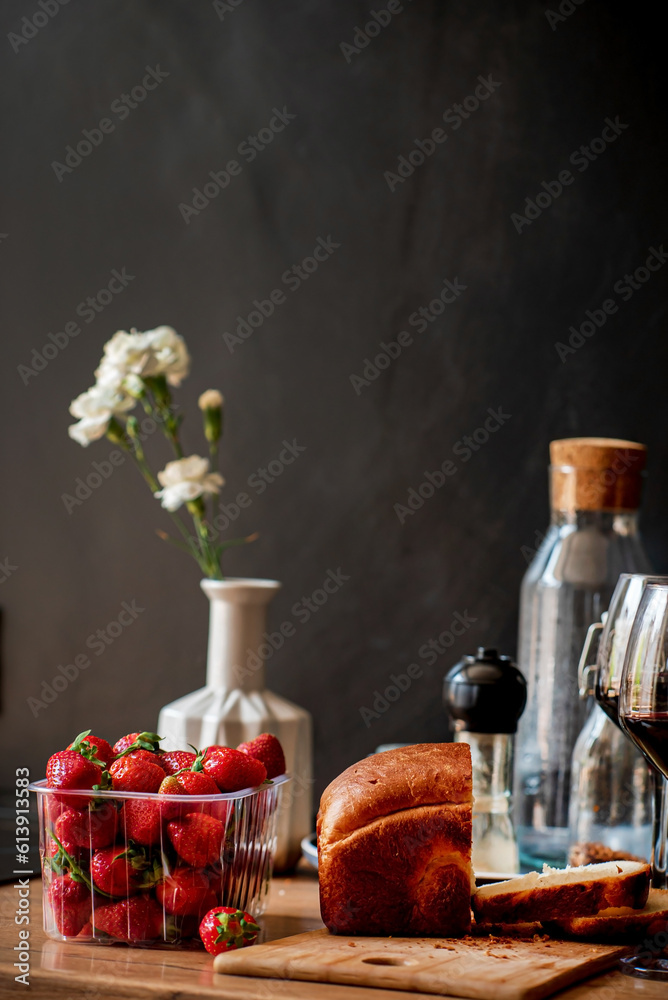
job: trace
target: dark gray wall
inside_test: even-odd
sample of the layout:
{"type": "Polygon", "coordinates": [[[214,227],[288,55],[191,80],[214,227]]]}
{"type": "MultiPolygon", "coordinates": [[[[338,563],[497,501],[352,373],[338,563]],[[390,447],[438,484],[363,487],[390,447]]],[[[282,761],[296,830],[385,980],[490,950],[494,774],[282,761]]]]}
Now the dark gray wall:
{"type": "MultiPolygon", "coordinates": [[[[182,391],[188,449],[201,450],[195,401],[200,390],[218,385],[227,399],[223,502],[231,502],[255,470],[278,456],[285,438],[307,449],[233,524],[229,533],[261,532],[256,545],[229,554],[229,574],[279,577],[285,586],[272,607],[271,626],[294,618],[292,607],[338,567],[351,578],[268,662],[271,687],[308,707],[315,715],[317,787],[382,741],[438,740],[446,731],[440,705],[441,676],[458,657],[483,642],[514,652],[518,586],[526,564],[522,551],[547,524],[546,451],[551,437],[581,434],[614,435],[647,441],[651,454],[643,527],[656,567],[666,567],[665,266],[627,300],[613,286],[666,240],[664,88],[659,26],[652,8],[588,1],[552,28],[542,4],[409,3],[349,63],[340,48],[381,4],[244,1],[220,16],[209,2],[68,3],[18,51],[3,37],[4,206],[0,220],[4,312],[2,557],[16,568],[0,587],[3,616],[1,778],[7,786],[18,764],[42,774],[46,756],[84,727],[108,736],[154,724],[159,706],[203,683],[207,609],[194,564],[155,538],[164,516],[128,463],[68,514],[62,498],[112,450],[105,441],[84,450],[67,438],[69,401],[89,385],[104,342],[117,329],[170,323],[189,341],[195,366],[182,391]],[[146,611],[36,719],[26,702],[133,598],[146,611]],[[617,117],[627,127],[547,208],[519,234],[510,218],[569,165],[569,155],[617,117]],[[358,711],[414,660],[426,668],[401,699],[366,728],[358,711]],[[278,286],[288,300],[231,354],[221,336],[278,286]],[[234,157],[244,168],[205,210],[185,223],[178,206],[234,157]],[[440,125],[448,139],[392,193],[383,175],[440,125]],[[349,378],[403,330],[413,331],[413,344],[357,394],[349,378]],[[449,457],[458,469],[402,526],[393,508],[449,457]],[[609,297],[620,306],[600,330],[562,362],[555,346],[609,297]],[[116,127],[74,170],[58,179],[52,165],[106,116],[116,127]],[[431,669],[417,657],[420,646],[449,626],[456,612],[477,619],[431,669]],[[280,284],[283,272],[311,253],[319,236],[340,247],[294,293],[280,284]],[[410,314],[434,298],[447,278],[467,287],[423,333],[407,325],[410,314]],[[251,164],[236,149],[284,107],[296,117],[251,164]],[[83,332],[32,378],[19,372],[67,322],[79,319],[83,332]],[[134,279],[90,324],[75,310],[123,267],[134,279]],[[123,122],[109,107],[157,65],[169,74],[123,122]],[[489,75],[501,85],[455,130],[441,116],[489,75]],[[499,407],[510,417],[466,463],[452,448],[499,407]]],[[[2,11],[3,33],[17,32],[38,4],[6,2],[2,11]]],[[[168,453],[155,439],[147,444],[157,465],[168,453]]]]}

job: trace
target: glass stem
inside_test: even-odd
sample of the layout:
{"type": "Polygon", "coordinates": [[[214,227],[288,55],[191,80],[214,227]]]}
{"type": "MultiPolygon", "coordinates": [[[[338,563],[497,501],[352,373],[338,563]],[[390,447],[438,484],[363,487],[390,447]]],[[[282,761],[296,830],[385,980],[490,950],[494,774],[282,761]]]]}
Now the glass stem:
{"type": "Polygon", "coordinates": [[[652,854],[651,860],[652,868],[652,887],[660,889],[668,888],[667,877],[667,848],[668,826],[668,780],[657,770],[652,767],[652,774],[654,786],[654,804],[652,854]]]}

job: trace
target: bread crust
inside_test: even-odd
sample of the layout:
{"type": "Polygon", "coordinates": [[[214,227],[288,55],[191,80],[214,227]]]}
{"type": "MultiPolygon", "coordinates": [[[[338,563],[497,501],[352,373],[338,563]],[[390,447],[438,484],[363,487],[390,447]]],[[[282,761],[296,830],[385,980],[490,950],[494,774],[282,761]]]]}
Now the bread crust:
{"type": "Polygon", "coordinates": [[[399,748],[372,755],[346,769],[326,788],[322,795],[318,817],[318,840],[330,844],[382,816],[418,805],[445,803],[463,803],[472,801],[472,781],[470,747],[463,743],[437,744],[431,743],[399,748]]]}
{"type": "Polygon", "coordinates": [[[650,889],[646,906],[639,910],[630,910],[626,913],[605,911],[589,917],[572,917],[568,919],[543,922],[545,931],[555,937],[563,936],[581,939],[604,942],[626,941],[646,935],[650,935],[668,931],[668,890],[650,889]]]}
{"type": "Polygon", "coordinates": [[[455,806],[424,806],[402,811],[376,820],[333,845],[324,847],[319,856],[320,906],[323,921],[331,932],[345,934],[415,936],[454,936],[468,933],[471,925],[470,902],[471,885],[470,856],[471,805],[460,804],[455,806]]]}
{"type": "Polygon", "coordinates": [[[471,924],[470,900],[472,880],[470,860],[472,803],[470,749],[466,744],[425,744],[375,755],[344,771],[324,792],[318,817],[318,837],[320,902],[323,921],[332,933],[384,936],[459,936],[469,932],[471,924]]]}
{"type": "Polygon", "coordinates": [[[641,910],[648,898],[650,869],[646,864],[638,871],[602,879],[569,883],[528,889],[520,892],[514,891],[488,896],[474,894],[472,904],[476,922],[500,924],[523,922],[569,919],[573,917],[595,915],[601,910],[610,907],[630,907],[641,910]]]}

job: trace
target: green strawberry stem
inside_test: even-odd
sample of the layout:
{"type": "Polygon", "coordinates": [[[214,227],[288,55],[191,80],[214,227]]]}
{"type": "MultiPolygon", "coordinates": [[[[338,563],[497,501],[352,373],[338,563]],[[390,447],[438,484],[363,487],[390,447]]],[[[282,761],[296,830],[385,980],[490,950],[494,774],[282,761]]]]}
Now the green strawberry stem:
{"type": "Polygon", "coordinates": [[[254,940],[261,929],[253,919],[247,920],[243,911],[237,910],[231,913],[216,913],[216,922],[218,926],[218,933],[215,944],[233,942],[238,947],[243,947],[246,942],[254,940]]]}
{"type": "Polygon", "coordinates": [[[71,747],[71,749],[79,752],[83,757],[104,769],[106,765],[104,761],[99,760],[96,756],[96,748],[86,739],[92,731],[90,729],[79,734],[75,739],[71,747]]]}
{"type": "Polygon", "coordinates": [[[131,752],[140,749],[144,749],[153,752],[159,749],[159,744],[163,738],[155,733],[147,732],[143,732],[138,735],[137,739],[117,755],[115,759],[117,760],[131,752]]]}
{"type": "Polygon", "coordinates": [[[56,843],[60,851],[66,860],[70,868],[71,877],[76,881],[83,883],[92,894],[93,891],[109,899],[114,899],[115,897],[101,890],[96,885],[94,889],[90,879],[79,866],[72,857],[66,850],[54,832],[50,829],[48,833],[56,843]]]}

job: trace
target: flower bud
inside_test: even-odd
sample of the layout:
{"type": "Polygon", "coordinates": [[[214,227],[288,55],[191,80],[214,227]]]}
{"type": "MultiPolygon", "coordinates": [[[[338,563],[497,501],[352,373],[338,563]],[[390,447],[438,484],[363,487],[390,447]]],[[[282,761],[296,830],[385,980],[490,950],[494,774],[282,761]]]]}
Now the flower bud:
{"type": "Polygon", "coordinates": [[[221,437],[222,429],[222,412],[224,401],[222,394],[218,390],[210,389],[201,394],[197,403],[203,414],[204,431],[206,439],[212,444],[216,444],[221,437]]]}

